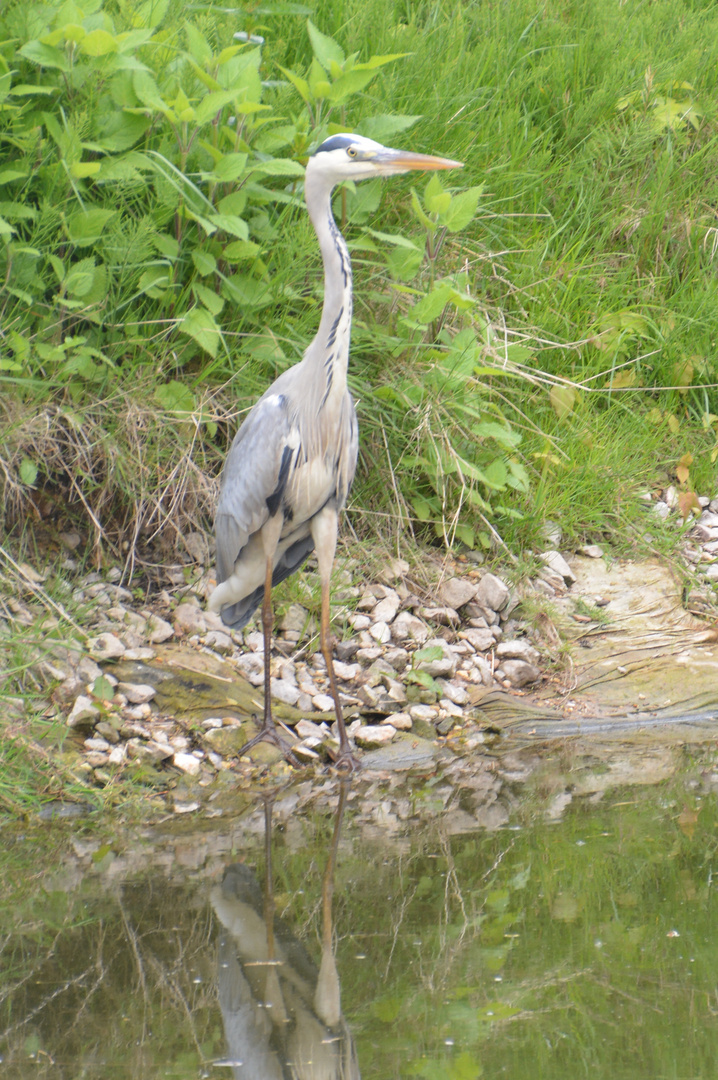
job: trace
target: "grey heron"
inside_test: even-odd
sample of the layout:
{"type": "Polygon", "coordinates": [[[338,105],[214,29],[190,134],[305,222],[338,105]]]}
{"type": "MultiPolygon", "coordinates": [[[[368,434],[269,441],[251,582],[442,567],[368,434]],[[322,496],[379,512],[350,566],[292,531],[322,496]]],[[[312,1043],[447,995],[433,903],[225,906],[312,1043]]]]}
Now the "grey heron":
{"type": "Polygon", "coordinates": [[[462,167],[460,162],[386,147],[359,135],[339,134],[326,139],[311,156],[306,167],[304,191],[308,212],[318,239],[324,267],[324,298],[319,330],[300,361],[278,377],[251,409],[235,436],[223,470],[216,518],[217,584],[209,599],[209,610],[220,613],[226,626],[242,629],[261,602],[264,649],[264,719],[258,735],[244,746],[243,752],[262,739],[276,744],[288,760],[296,760],[286,742],[278,734],[271,713],[271,687],[272,587],[297,570],[315,549],[321,585],[320,642],[335,708],[339,740],[338,767],[356,767],[347,736],[333,666],[330,633],[330,579],[338,532],[338,515],[345,502],[354,476],[358,449],[357,419],[347,380],[352,309],[352,270],[347,245],[334,221],[330,194],[340,182],[400,174],[412,170],[432,170],[462,167]]]}

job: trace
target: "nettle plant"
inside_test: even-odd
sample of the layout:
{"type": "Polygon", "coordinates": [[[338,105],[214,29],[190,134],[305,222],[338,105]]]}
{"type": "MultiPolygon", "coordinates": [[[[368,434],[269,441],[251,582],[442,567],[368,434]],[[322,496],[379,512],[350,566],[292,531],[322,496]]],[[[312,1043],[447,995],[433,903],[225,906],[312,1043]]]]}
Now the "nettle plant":
{"type": "MultiPolygon", "coordinates": [[[[239,327],[256,334],[289,293],[271,272],[273,250],[281,236],[281,214],[300,204],[305,155],[326,135],[350,128],[348,107],[400,53],[361,60],[307,22],[313,57],[308,72],[265,70],[261,39],[233,33],[221,14],[203,12],[177,23],[166,0],[67,3],[17,4],[0,15],[0,308],[4,332],[0,347],[0,378],[16,387],[40,386],[69,393],[73,401],[97,399],[109,381],[144,368],[156,380],[155,403],[177,416],[192,416],[213,436],[216,428],[198,406],[198,389],[232,373],[236,366],[226,333],[239,327]]],[[[491,329],[477,311],[466,271],[445,273],[444,239],[467,228],[478,212],[482,186],[454,193],[433,177],[410,201],[421,236],[374,229],[382,193],[378,180],[337,193],[337,215],[350,225],[350,245],[378,274],[381,285],[373,294],[372,348],[395,359],[392,385],[362,385],[364,404],[391,430],[412,515],[446,542],[489,543],[471,515],[502,511],[502,493],[527,490],[528,478],[517,454],[520,437],[496,406],[488,407],[480,379],[490,373],[491,329]]],[[[391,143],[418,120],[417,116],[373,115],[355,123],[357,132],[391,143]]]]}

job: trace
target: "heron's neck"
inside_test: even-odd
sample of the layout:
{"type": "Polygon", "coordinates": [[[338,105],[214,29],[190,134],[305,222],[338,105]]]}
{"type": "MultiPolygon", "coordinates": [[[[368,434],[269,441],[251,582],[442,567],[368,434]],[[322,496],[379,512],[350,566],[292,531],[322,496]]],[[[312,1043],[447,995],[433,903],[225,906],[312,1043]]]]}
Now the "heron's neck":
{"type": "Polygon", "coordinates": [[[331,189],[323,185],[306,184],[305,192],[308,211],[319,242],[324,268],[324,299],[321,320],[317,334],[307,353],[307,360],[323,367],[327,374],[331,371],[331,389],[333,393],[344,393],[346,382],[352,312],[352,273],[351,262],[347,246],[334,220],[331,207],[331,189]]]}

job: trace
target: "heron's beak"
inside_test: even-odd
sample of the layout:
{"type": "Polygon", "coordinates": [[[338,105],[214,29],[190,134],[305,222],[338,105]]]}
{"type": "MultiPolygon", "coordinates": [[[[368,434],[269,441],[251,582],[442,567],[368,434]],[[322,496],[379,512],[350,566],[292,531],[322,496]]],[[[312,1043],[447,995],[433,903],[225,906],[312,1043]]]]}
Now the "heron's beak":
{"type": "Polygon", "coordinates": [[[417,153],[386,148],[379,152],[373,157],[372,162],[376,167],[379,174],[384,175],[398,174],[414,170],[433,170],[457,168],[463,168],[463,162],[417,153]]]}

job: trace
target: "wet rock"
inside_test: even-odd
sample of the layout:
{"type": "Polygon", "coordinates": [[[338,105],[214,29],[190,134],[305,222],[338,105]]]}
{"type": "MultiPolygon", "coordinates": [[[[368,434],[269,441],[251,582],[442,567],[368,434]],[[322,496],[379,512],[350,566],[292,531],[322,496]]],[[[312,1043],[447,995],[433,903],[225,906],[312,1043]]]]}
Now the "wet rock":
{"type": "Polygon", "coordinates": [[[442,605],[457,611],[474,598],[477,592],[477,585],[464,578],[454,577],[443,582],[438,591],[438,596],[442,605]]]}
{"type": "Polygon", "coordinates": [[[127,649],[118,637],[111,633],[106,632],[89,639],[87,643],[87,648],[91,657],[96,660],[112,660],[121,658],[127,649]]]}
{"type": "Polygon", "coordinates": [[[382,724],[380,725],[364,725],[360,727],[354,732],[353,737],[357,746],[369,749],[375,749],[383,746],[392,741],[396,735],[396,729],[390,724],[382,724]]]}
{"type": "Polygon", "coordinates": [[[119,682],[117,686],[117,691],[125,696],[128,702],[136,705],[151,701],[157,692],[154,686],[147,684],[137,684],[125,682],[119,682]]]}
{"type": "Polygon", "coordinates": [[[93,702],[89,697],[83,695],[79,695],[76,700],[70,713],[67,718],[67,725],[72,728],[87,727],[92,727],[101,715],[99,708],[93,702]]]}
{"type": "Polygon", "coordinates": [[[407,611],[401,611],[391,624],[391,639],[396,642],[411,641],[422,644],[428,640],[430,633],[428,628],[422,620],[407,611]]]}
{"type": "Polygon", "coordinates": [[[551,570],[560,575],[566,585],[569,586],[576,582],[576,578],[573,572],[564,558],[558,551],[552,550],[540,554],[539,557],[551,570]]]}
{"type": "Polygon", "coordinates": [[[541,676],[539,669],[534,665],[523,660],[515,659],[509,659],[502,662],[500,670],[513,687],[518,689],[530,683],[537,681],[541,676]]]}
{"type": "Polygon", "coordinates": [[[536,665],[539,659],[539,652],[524,638],[520,638],[512,640],[500,642],[496,648],[496,655],[500,660],[513,659],[518,659],[523,660],[532,665],[536,665]]]}
{"type": "Polygon", "coordinates": [[[159,644],[171,638],[174,634],[174,629],[170,623],[156,615],[150,614],[147,621],[146,637],[152,644],[159,644]]]}
{"type": "Polygon", "coordinates": [[[509,601],[510,591],[507,585],[500,578],[490,573],[483,575],[479,582],[474,598],[481,607],[487,608],[495,612],[500,612],[509,601]]]}

